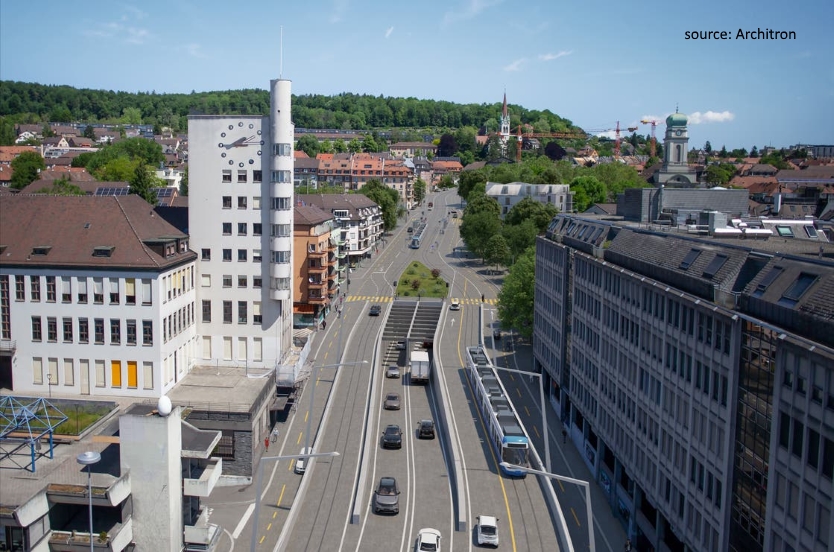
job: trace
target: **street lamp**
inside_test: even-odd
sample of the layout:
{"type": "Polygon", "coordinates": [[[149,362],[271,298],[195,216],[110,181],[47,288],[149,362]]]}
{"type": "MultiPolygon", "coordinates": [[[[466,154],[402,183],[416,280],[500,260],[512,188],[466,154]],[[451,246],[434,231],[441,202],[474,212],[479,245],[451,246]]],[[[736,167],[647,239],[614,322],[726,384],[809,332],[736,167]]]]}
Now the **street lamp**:
{"type": "Polygon", "coordinates": [[[254,516],[252,536],[250,548],[251,552],[255,552],[255,548],[257,540],[258,522],[261,498],[261,492],[263,473],[263,461],[278,461],[288,459],[306,459],[311,457],[315,458],[322,457],[335,457],[340,456],[340,452],[334,451],[332,452],[318,453],[314,453],[306,455],[297,454],[293,455],[286,455],[266,457],[262,457],[258,467],[258,473],[256,490],[254,516]]]}
{"type": "Polygon", "coordinates": [[[53,375],[50,373],[47,374],[48,383],[48,387],[49,397],[51,401],[51,393],[52,381],[53,375]]]}
{"type": "Polygon", "coordinates": [[[496,370],[504,371],[521,375],[535,376],[539,379],[542,422],[545,447],[545,466],[548,471],[551,469],[551,464],[549,439],[544,391],[544,383],[542,374],[534,372],[529,372],[507,368],[505,368],[493,365],[496,370]]]}
{"type": "Polygon", "coordinates": [[[88,494],[89,516],[90,549],[91,552],[94,550],[93,535],[92,490],[91,479],[91,466],[99,462],[102,459],[100,453],[92,451],[88,451],[77,455],[77,463],[87,467],[88,479],[88,494]]]}
{"type": "Polygon", "coordinates": [[[590,486],[588,481],[580,480],[526,467],[514,465],[506,462],[501,462],[500,465],[506,469],[521,470],[530,473],[579,485],[584,487],[586,503],[586,510],[588,521],[589,547],[591,552],[595,552],[595,544],[593,528],[593,521],[591,503],[590,486]]]}

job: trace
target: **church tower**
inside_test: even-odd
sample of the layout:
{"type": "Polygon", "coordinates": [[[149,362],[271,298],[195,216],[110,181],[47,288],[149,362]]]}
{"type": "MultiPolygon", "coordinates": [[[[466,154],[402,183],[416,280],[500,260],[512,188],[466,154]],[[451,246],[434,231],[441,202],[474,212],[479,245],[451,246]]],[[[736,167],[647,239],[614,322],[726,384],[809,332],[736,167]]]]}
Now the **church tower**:
{"type": "Polygon", "coordinates": [[[508,113],[507,104],[506,92],[505,90],[503,101],[502,113],[500,125],[500,134],[503,153],[506,155],[506,150],[510,135],[510,118],[508,113]]]}
{"type": "Polygon", "coordinates": [[[697,184],[695,171],[688,166],[688,135],[687,126],[688,120],[687,116],[677,111],[673,114],[669,115],[666,120],[666,131],[664,139],[664,155],[663,166],[656,174],[655,183],[673,186],[685,187],[693,186],[697,184]]]}

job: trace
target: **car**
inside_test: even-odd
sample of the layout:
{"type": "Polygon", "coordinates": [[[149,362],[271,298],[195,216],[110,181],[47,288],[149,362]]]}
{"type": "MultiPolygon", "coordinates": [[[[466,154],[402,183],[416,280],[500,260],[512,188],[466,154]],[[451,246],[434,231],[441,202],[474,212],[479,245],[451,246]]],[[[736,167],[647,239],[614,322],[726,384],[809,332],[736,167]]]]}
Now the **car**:
{"type": "Polygon", "coordinates": [[[497,523],[498,519],[492,516],[481,515],[476,518],[477,522],[476,532],[477,542],[478,545],[489,545],[497,548],[499,545],[499,540],[497,523]]]}
{"type": "Polygon", "coordinates": [[[450,310],[456,310],[454,311],[460,310],[460,301],[456,299],[453,299],[450,304],[450,310]]]}
{"type": "Polygon", "coordinates": [[[418,425],[418,438],[423,439],[435,439],[435,429],[434,424],[432,420],[425,419],[420,421],[418,425]]]}
{"type": "Polygon", "coordinates": [[[394,448],[398,449],[402,448],[402,432],[399,426],[395,424],[391,424],[386,427],[382,436],[382,448],[394,448]]]}
{"type": "Polygon", "coordinates": [[[502,338],[502,334],[500,329],[494,329],[493,332],[493,337],[495,340],[499,340],[502,338]]]}
{"type": "Polygon", "coordinates": [[[406,348],[406,346],[405,341],[397,341],[395,345],[396,350],[405,350],[406,348]]]}
{"type": "Polygon", "coordinates": [[[400,370],[399,366],[395,365],[389,365],[386,371],[386,377],[389,378],[399,378],[400,376],[400,370]]]}
{"type": "Polygon", "coordinates": [[[407,229],[407,233],[413,233],[414,229],[412,227],[408,227],[407,229]]]}
{"type": "Polygon", "coordinates": [[[379,305],[372,305],[369,310],[369,316],[379,316],[381,312],[381,306],[379,305]]]}
{"type": "Polygon", "coordinates": [[[399,511],[399,497],[400,493],[395,477],[382,477],[379,482],[377,489],[374,491],[373,506],[374,513],[388,513],[397,514],[399,511]]]}
{"type": "Polygon", "coordinates": [[[416,545],[416,550],[419,552],[441,552],[441,534],[438,530],[430,528],[422,528],[418,533],[416,545]]]}
{"type": "MultiPolygon", "coordinates": [[[[294,468],[294,472],[298,474],[304,474],[306,471],[307,462],[310,458],[297,458],[294,468]]],[[[299,454],[302,455],[314,453],[313,452],[312,448],[308,448],[304,447],[306,448],[302,448],[299,454]]]]}
{"type": "Polygon", "coordinates": [[[399,410],[401,403],[399,393],[391,392],[387,393],[384,402],[384,409],[389,410],[399,410]]]}

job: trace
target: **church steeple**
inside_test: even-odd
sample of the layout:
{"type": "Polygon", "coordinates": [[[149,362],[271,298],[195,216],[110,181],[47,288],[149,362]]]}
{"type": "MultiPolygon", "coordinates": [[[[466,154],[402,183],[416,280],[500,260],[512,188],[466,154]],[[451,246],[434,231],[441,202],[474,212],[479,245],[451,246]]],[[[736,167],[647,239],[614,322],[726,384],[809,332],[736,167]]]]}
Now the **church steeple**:
{"type": "Polygon", "coordinates": [[[504,94],[501,119],[500,124],[500,135],[502,143],[502,148],[506,155],[506,148],[510,135],[510,118],[508,113],[506,91],[505,89],[504,94]]]}
{"type": "Polygon", "coordinates": [[[502,119],[507,117],[507,105],[506,90],[504,93],[503,103],[502,114],[502,119]]]}

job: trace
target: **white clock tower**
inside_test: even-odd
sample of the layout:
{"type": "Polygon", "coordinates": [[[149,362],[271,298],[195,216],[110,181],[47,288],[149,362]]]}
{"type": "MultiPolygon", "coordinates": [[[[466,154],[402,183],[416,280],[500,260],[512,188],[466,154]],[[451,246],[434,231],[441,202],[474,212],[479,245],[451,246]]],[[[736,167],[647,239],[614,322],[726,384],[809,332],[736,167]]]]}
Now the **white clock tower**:
{"type": "Polygon", "coordinates": [[[687,159],[688,151],[688,135],[687,126],[688,120],[687,116],[677,111],[666,119],[667,126],[664,140],[664,156],[663,165],[656,175],[655,183],[676,187],[690,187],[697,184],[696,172],[689,167],[687,159]]]}

